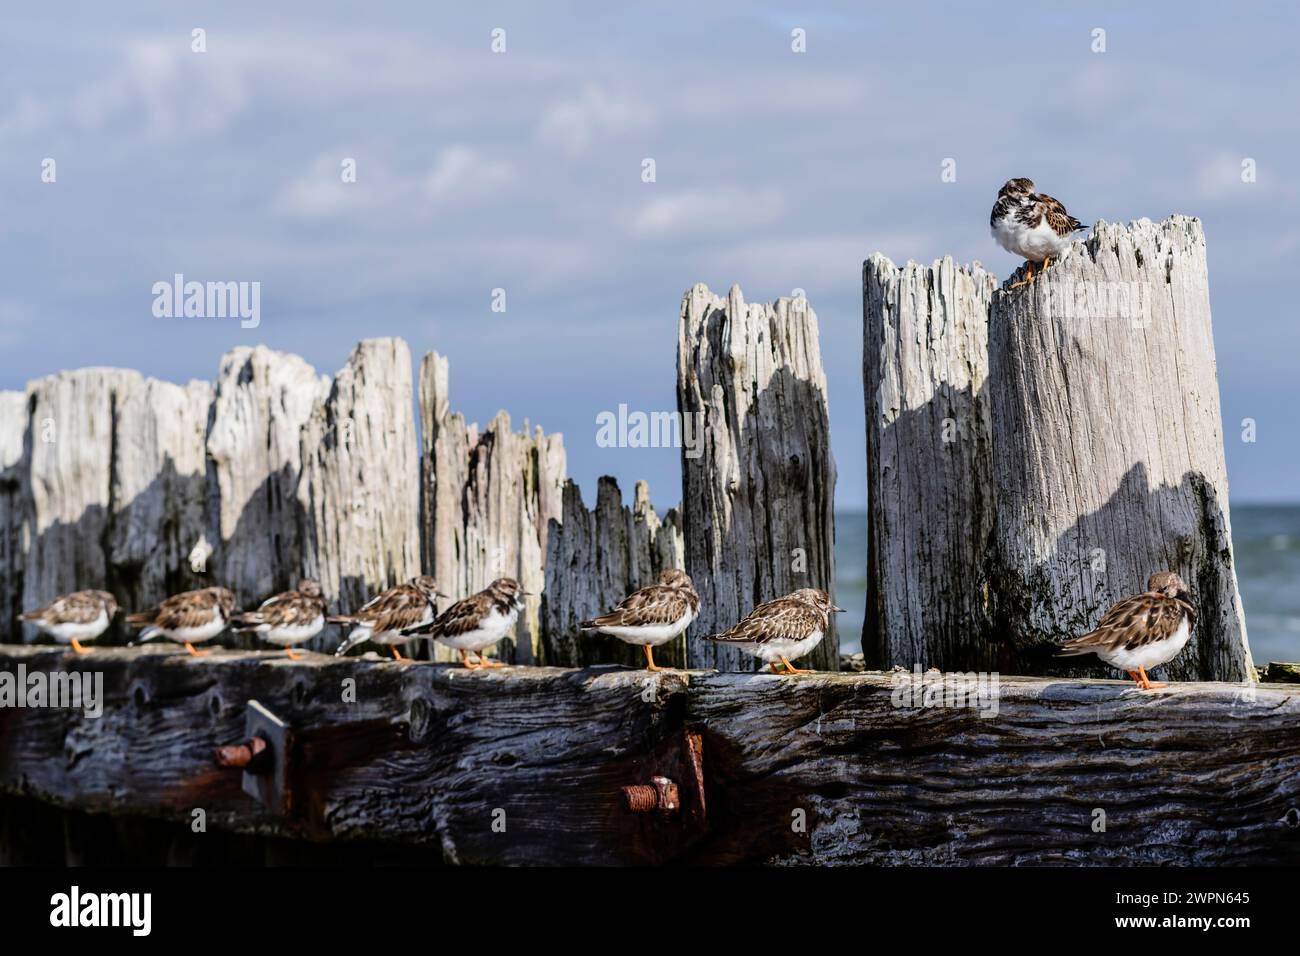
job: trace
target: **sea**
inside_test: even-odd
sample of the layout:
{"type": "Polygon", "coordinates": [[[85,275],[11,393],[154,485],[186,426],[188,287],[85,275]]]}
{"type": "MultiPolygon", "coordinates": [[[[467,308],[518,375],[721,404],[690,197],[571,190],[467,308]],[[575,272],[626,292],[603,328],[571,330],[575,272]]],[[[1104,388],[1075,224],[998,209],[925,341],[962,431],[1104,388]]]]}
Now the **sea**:
{"type": "MultiPolygon", "coordinates": [[[[1300,662],[1300,505],[1250,505],[1232,505],[1231,517],[1238,582],[1245,610],[1248,639],[1255,663],[1260,666],[1270,661],[1300,662]]],[[[867,513],[836,509],[836,603],[845,609],[838,622],[841,653],[860,652],[866,595],[867,513]]]]}

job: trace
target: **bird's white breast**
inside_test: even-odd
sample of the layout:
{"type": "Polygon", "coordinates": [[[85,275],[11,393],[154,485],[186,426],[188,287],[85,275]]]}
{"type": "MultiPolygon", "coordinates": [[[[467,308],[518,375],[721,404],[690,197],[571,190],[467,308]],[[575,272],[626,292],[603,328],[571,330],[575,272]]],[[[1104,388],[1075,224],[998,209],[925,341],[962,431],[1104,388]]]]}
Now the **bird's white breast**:
{"type": "Polygon", "coordinates": [[[687,629],[696,615],[688,608],[681,618],[671,623],[633,626],[620,625],[599,628],[601,632],[609,634],[629,644],[638,645],[659,646],[677,637],[687,629]]]}
{"type": "Polygon", "coordinates": [[[1018,219],[1016,213],[1012,213],[993,223],[991,230],[992,237],[1007,251],[1033,262],[1042,262],[1047,256],[1058,257],[1064,254],[1071,244],[1070,236],[1058,236],[1049,224],[1046,215],[1042,216],[1036,226],[1031,227],[1018,219]]]}
{"type": "Polygon", "coordinates": [[[477,628],[456,636],[439,636],[434,638],[440,643],[455,650],[480,650],[500,641],[515,623],[519,613],[518,609],[513,609],[508,613],[504,614],[495,607],[481,619],[477,628]]]}
{"type": "Polygon", "coordinates": [[[1130,650],[1121,647],[1098,655],[1104,661],[1125,671],[1154,668],[1171,660],[1179,654],[1189,640],[1191,631],[1188,620],[1184,617],[1178,628],[1170,638],[1130,650]]]}
{"type": "Polygon", "coordinates": [[[37,622],[38,628],[61,643],[69,643],[73,640],[86,641],[96,638],[101,635],[108,625],[108,616],[106,611],[102,610],[93,621],[86,623],[76,623],[68,622],[49,624],[42,622],[37,622]]]}
{"type": "Polygon", "coordinates": [[[268,625],[261,625],[257,629],[261,637],[268,642],[283,645],[289,645],[299,643],[310,639],[315,636],[324,628],[324,616],[320,615],[310,623],[297,625],[272,627],[268,625]]]}

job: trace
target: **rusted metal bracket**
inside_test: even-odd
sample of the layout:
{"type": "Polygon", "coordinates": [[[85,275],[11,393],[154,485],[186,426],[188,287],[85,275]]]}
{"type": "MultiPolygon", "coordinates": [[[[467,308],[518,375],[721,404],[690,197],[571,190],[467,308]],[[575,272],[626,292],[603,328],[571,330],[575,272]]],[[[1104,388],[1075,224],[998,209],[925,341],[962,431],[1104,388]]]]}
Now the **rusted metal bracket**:
{"type": "Polygon", "coordinates": [[[643,821],[636,826],[640,854],[649,862],[663,862],[679,854],[706,834],[708,829],[703,756],[702,727],[690,725],[672,733],[636,764],[635,778],[639,781],[621,788],[622,812],[636,815],[632,818],[643,821]]]}
{"type": "Polygon", "coordinates": [[[249,700],[246,705],[245,722],[245,742],[217,748],[216,761],[220,766],[243,769],[242,790],[257,800],[273,813],[284,816],[292,810],[292,792],[289,785],[293,744],[293,732],[289,725],[256,700],[249,700]]]}

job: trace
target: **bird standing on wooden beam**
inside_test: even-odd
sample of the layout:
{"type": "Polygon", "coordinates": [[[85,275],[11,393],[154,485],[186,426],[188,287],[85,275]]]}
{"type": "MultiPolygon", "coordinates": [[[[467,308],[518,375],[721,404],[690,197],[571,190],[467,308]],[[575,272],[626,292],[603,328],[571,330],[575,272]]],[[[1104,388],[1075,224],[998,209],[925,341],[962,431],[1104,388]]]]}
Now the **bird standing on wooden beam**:
{"type": "Polygon", "coordinates": [[[182,644],[191,656],[204,656],[211,652],[195,650],[194,644],[208,641],[220,634],[228,625],[236,605],[236,597],[230,590],[220,587],[208,587],[171,596],[150,609],[128,615],[126,619],[130,625],[144,628],[137,639],[137,643],[162,638],[182,644]]]}
{"type": "Polygon", "coordinates": [[[1146,668],[1154,668],[1171,660],[1179,654],[1188,641],[1197,619],[1197,612],[1185,583],[1177,573],[1162,570],[1151,575],[1146,593],[1124,599],[1109,609],[1093,631],[1064,643],[1056,652],[1056,656],[1073,656],[1094,653],[1104,662],[1124,671],[1144,690],[1163,688],[1165,684],[1151,682],[1146,673],[1146,668]]]}
{"type": "Polygon", "coordinates": [[[84,590],[60,596],[42,608],[22,613],[19,619],[33,624],[42,632],[60,643],[69,644],[77,654],[91,653],[92,649],[83,647],[81,643],[95,640],[106,630],[119,609],[113,594],[98,590],[84,590]]]}
{"type": "Polygon", "coordinates": [[[785,674],[813,674],[813,670],[797,668],[789,661],[807,655],[820,643],[829,626],[829,614],[845,610],[834,605],[826,591],[808,587],[756,607],[740,622],[730,629],[706,639],[737,648],[769,665],[773,673],[782,673],[775,668],[778,661],[783,665],[785,674]]]}
{"type": "Polygon", "coordinates": [[[453,604],[433,620],[406,629],[401,633],[409,638],[428,637],[460,653],[464,666],[468,669],[503,667],[503,663],[490,660],[486,655],[487,648],[497,644],[515,624],[519,613],[525,606],[524,597],[529,595],[515,579],[504,577],[495,580],[486,588],[453,604]],[[471,651],[478,657],[478,663],[472,665],[468,656],[471,651]]]}
{"type": "Polygon", "coordinates": [[[313,579],[301,579],[297,590],[280,593],[263,602],[256,610],[237,615],[231,620],[235,631],[253,631],[263,641],[284,647],[289,660],[300,660],[292,645],[306,642],[317,635],[324,628],[326,605],[320,584],[313,579]]]}
{"type": "Polygon", "coordinates": [[[1070,215],[1059,201],[1047,195],[1035,192],[1035,184],[1028,178],[1015,178],[1006,182],[999,192],[990,217],[990,230],[993,237],[1004,249],[1027,260],[1028,276],[1010,287],[1016,288],[1035,281],[1034,263],[1041,263],[1043,271],[1050,265],[1052,257],[1060,258],[1072,243],[1072,233],[1087,227],[1070,215]]]}
{"type": "Polygon", "coordinates": [[[408,643],[414,638],[403,633],[403,629],[413,627],[433,620],[436,614],[436,599],[447,597],[437,590],[435,580],[426,574],[378,594],[353,614],[333,616],[326,619],[331,623],[355,625],[341,645],[335,650],[335,656],[341,656],[358,644],[368,641],[389,646],[393,657],[399,661],[406,661],[397,648],[408,643]]]}
{"type": "Polygon", "coordinates": [[[579,629],[609,634],[629,644],[643,647],[649,671],[669,670],[654,664],[652,648],[667,643],[682,634],[697,617],[700,603],[691,578],[681,569],[666,569],[660,573],[658,583],[638,590],[624,598],[611,612],[581,623],[579,629]]]}

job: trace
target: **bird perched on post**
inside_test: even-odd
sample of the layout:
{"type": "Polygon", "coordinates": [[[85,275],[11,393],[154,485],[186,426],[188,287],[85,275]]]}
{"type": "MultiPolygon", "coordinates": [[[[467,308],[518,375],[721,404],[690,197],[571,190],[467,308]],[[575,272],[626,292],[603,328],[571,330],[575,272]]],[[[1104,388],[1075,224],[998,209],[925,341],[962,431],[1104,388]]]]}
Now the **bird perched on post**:
{"type": "Polygon", "coordinates": [[[106,630],[119,609],[117,602],[111,593],[99,590],[83,590],[60,596],[41,608],[22,613],[19,619],[33,624],[42,632],[60,643],[69,644],[77,654],[91,653],[92,649],[83,647],[81,643],[95,640],[106,630]]]}
{"type": "Polygon", "coordinates": [[[1047,195],[1036,193],[1034,183],[1025,177],[1006,181],[999,193],[990,217],[990,230],[993,237],[1004,249],[1027,260],[1029,274],[1022,281],[1012,284],[1011,289],[1035,281],[1034,264],[1041,263],[1044,271],[1049,265],[1053,256],[1058,258],[1070,247],[1072,233],[1086,227],[1067,212],[1059,201],[1047,195]]]}
{"type": "Polygon", "coordinates": [[[506,666],[500,662],[490,661],[485,654],[487,648],[498,643],[515,624],[519,613],[525,606],[523,599],[527,594],[515,579],[504,577],[495,580],[486,588],[453,604],[431,621],[407,628],[402,633],[409,638],[427,637],[459,652],[465,668],[474,669],[506,666]],[[469,652],[475,653],[479,660],[478,664],[470,664],[469,652]]]}
{"type": "Polygon", "coordinates": [[[334,654],[339,657],[358,644],[368,641],[389,646],[393,657],[399,661],[408,660],[399,653],[398,646],[408,644],[413,638],[404,634],[402,630],[432,621],[436,614],[436,599],[447,597],[436,589],[436,583],[432,577],[423,575],[378,594],[353,614],[329,617],[328,622],[356,625],[334,654]]]}
{"type": "Polygon", "coordinates": [[[1123,600],[1109,609],[1093,631],[1063,643],[1056,652],[1056,656],[1073,656],[1094,653],[1104,662],[1124,671],[1144,690],[1166,687],[1163,683],[1151,683],[1146,673],[1146,668],[1154,668],[1171,660],[1179,654],[1188,641],[1198,618],[1185,582],[1175,572],[1161,571],[1151,574],[1146,592],[1123,600]]]}
{"type": "Polygon", "coordinates": [[[827,591],[807,587],[780,598],[757,606],[744,619],[727,631],[706,638],[719,643],[736,647],[768,664],[773,673],[781,673],[775,668],[778,661],[784,666],[786,674],[812,673],[812,670],[794,668],[789,658],[799,658],[811,652],[821,641],[829,625],[829,613],[844,611],[832,603],[827,591]]]}
{"type": "Polygon", "coordinates": [[[234,593],[223,587],[208,587],[171,596],[150,609],[127,616],[126,620],[133,626],[145,628],[137,637],[137,642],[163,638],[182,644],[192,656],[203,656],[211,652],[195,650],[193,644],[205,642],[219,635],[229,623],[237,601],[234,593]]]}
{"type": "Polygon", "coordinates": [[[252,631],[266,642],[284,647],[290,660],[300,659],[293,649],[293,645],[305,642],[316,636],[324,628],[326,605],[320,584],[313,579],[301,579],[297,590],[280,593],[263,602],[256,610],[237,615],[231,620],[235,631],[252,631]]]}
{"type": "Polygon", "coordinates": [[[654,664],[652,648],[669,642],[684,632],[697,616],[700,602],[690,577],[683,570],[667,569],[660,573],[658,583],[640,589],[625,597],[611,612],[581,623],[579,629],[609,634],[629,644],[643,646],[649,671],[666,670],[654,664]]]}

